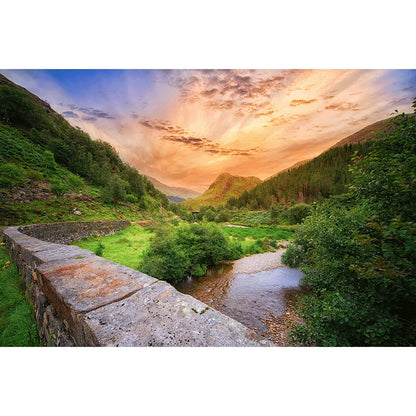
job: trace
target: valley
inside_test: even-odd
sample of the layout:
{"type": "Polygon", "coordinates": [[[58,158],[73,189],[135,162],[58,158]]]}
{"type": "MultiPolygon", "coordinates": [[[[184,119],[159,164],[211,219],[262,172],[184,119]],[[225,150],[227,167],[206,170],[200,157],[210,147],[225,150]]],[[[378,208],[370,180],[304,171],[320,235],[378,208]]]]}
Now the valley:
{"type": "MultiPolygon", "coordinates": [[[[53,108],[68,106],[64,103],[52,105],[0,74],[0,227],[44,223],[129,220],[131,226],[112,235],[89,237],[74,244],[107,259],[171,284],[180,291],[192,295],[282,346],[414,346],[416,337],[415,248],[416,102],[406,111],[368,125],[340,140],[327,139],[329,145],[315,158],[299,150],[298,161],[286,169],[280,169],[277,157],[275,174],[269,167],[263,181],[252,174],[254,169],[264,173],[261,159],[268,163],[266,152],[246,131],[241,139],[232,139],[232,128],[223,144],[200,133],[209,121],[186,129],[180,123],[133,113],[114,128],[113,123],[119,123],[117,115],[90,107],[72,104],[60,113],[53,108]],[[145,162],[160,180],[142,174],[126,155],[136,140],[119,134],[136,130],[148,136],[140,137],[143,153],[136,153],[137,167],[145,162]],[[211,176],[220,167],[224,169],[203,193],[192,191],[206,185],[203,175],[211,176]],[[94,122],[101,137],[94,137],[78,126],[94,122]],[[239,172],[246,166],[247,176],[232,174],[233,162],[239,172]],[[115,139],[101,140],[104,131],[113,131],[115,139]],[[183,186],[173,187],[164,183],[176,183],[182,174],[183,186]],[[109,143],[118,141],[120,150],[109,143]]],[[[0,312],[0,345],[39,345],[30,315],[31,307],[16,269],[5,251],[1,248],[0,286],[6,294],[0,312]],[[28,329],[12,337],[13,321],[20,319],[28,329]]],[[[335,99],[331,96],[312,100],[292,99],[288,105],[288,114],[296,107],[323,101],[320,112],[331,118],[334,111],[349,112],[348,126],[362,125],[369,117],[355,117],[359,105],[325,102],[335,99]]],[[[254,123],[278,110],[251,115],[260,108],[243,104],[254,123]]],[[[282,124],[295,123],[302,116],[278,119],[282,124]]],[[[216,111],[229,111],[235,104],[221,105],[216,111]]],[[[250,125],[240,112],[238,126],[250,125]]],[[[280,127],[273,119],[262,128],[280,127]]],[[[273,135],[263,143],[275,143],[273,135]]],[[[278,144],[291,142],[279,137],[278,144]]],[[[310,128],[321,132],[321,124],[310,128]]],[[[218,93],[212,89],[203,97],[218,93]]],[[[315,148],[311,139],[311,154],[315,148]]]]}

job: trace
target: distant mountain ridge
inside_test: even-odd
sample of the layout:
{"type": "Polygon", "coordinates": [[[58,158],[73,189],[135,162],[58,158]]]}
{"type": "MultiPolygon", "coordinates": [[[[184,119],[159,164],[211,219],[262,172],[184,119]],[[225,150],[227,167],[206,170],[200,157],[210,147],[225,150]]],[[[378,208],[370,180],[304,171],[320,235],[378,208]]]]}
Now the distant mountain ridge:
{"type": "Polygon", "coordinates": [[[202,194],[195,191],[180,187],[172,187],[165,184],[161,182],[155,178],[148,176],[146,176],[149,181],[154,185],[154,187],[163,193],[173,202],[179,202],[193,198],[194,198],[202,194]]]}
{"type": "Polygon", "coordinates": [[[248,176],[248,177],[232,175],[228,173],[223,173],[216,178],[216,179],[204,193],[196,198],[181,203],[193,209],[198,209],[202,206],[210,205],[216,207],[227,202],[231,198],[237,198],[244,192],[253,188],[257,185],[262,182],[259,178],[252,176],[248,176]]]}
{"type": "Polygon", "coordinates": [[[330,148],[339,147],[351,143],[363,143],[368,141],[372,139],[377,139],[377,134],[380,130],[390,132],[394,129],[393,117],[378,121],[369,125],[347,137],[339,141],[334,145],[330,148]]]}

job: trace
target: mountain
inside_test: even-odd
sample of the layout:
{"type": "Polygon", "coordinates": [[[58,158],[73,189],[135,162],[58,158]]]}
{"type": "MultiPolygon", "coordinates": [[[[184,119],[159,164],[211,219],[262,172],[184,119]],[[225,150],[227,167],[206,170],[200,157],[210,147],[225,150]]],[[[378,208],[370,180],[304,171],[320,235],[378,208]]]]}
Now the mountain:
{"type": "Polygon", "coordinates": [[[272,175],[265,179],[265,181],[270,179],[280,174],[280,173],[288,171],[292,169],[300,166],[308,162],[313,159],[307,159],[305,160],[304,160],[297,162],[288,168],[283,169],[280,171],[272,175]]]}
{"type": "Polygon", "coordinates": [[[209,205],[216,207],[227,202],[227,199],[239,197],[243,192],[252,188],[262,182],[259,178],[252,176],[247,177],[239,176],[235,176],[228,173],[223,173],[216,178],[216,179],[204,193],[196,198],[180,203],[193,209],[198,209],[202,206],[209,205]]]}
{"type": "MultiPolygon", "coordinates": [[[[329,149],[311,160],[298,166],[282,172],[261,183],[254,188],[245,192],[239,198],[230,198],[227,203],[227,207],[246,207],[250,209],[268,209],[274,203],[281,203],[285,204],[305,202],[309,203],[348,191],[351,175],[348,168],[352,162],[352,158],[355,152],[362,156],[368,152],[372,140],[380,137],[382,132],[390,133],[394,131],[393,117],[372,124],[349,136],[339,141],[329,149]]],[[[414,117],[410,113],[407,117],[414,117]]]]}
{"type": "Polygon", "coordinates": [[[156,189],[150,181],[136,170],[122,161],[116,151],[106,142],[93,140],[82,130],[73,127],[47,103],[25,89],[15,84],[0,74],[0,224],[5,225],[32,222],[119,219],[124,218],[135,219],[161,207],[168,207],[169,202],[165,195],[156,189]]]}
{"type": "Polygon", "coordinates": [[[377,139],[378,135],[381,130],[389,133],[393,131],[394,129],[393,117],[378,121],[367,126],[355,133],[339,141],[334,145],[330,148],[339,147],[351,143],[361,143],[366,142],[373,139],[377,139]]]}
{"type": "Polygon", "coordinates": [[[178,203],[188,199],[194,198],[200,195],[200,193],[185,188],[177,187],[173,187],[169,186],[150,176],[146,176],[148,180],[149,180],[153,183],[154,187],[166,195],[170,201],[178,203]]]}

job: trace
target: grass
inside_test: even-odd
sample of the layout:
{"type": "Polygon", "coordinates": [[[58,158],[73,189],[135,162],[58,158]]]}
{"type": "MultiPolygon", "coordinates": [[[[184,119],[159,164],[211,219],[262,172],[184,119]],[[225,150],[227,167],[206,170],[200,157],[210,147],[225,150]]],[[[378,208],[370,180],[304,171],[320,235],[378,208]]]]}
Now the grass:
{"type": "Polygon", "coordinates": [[[74,244],[80,247],[94,252],[102,257],[134,269],[137,269],[138,265],[142,259],[144,250],[149,247],[149,241],[152,235],[152,233],[150,229],[134,224],[125,229],[110,236],[105,236],[101,237],[95,236],[87,238],[75,243],[74,244]]]}
{"type": "Polygon", "coordinates": [[[0,245],[0,346],[7,346],[11,347],[22,346],[41,346],[42,344],[39,338],[33,315],[33,309],[31,304],[25,295],[22,283],[22,279],[17,270],[17,268],[11,261],[4,246],[0,245]]]}
{"type": "Polygon", "coordinates": [[[125,219],[135,221],[133,220],[149,219],[150,214],[143,211],[132,204],[118,205],[107,204],[96,201],[77,201],[64,197],[54,197],[49,200],[35,200],[29,203],[18,203],[11,205],[0,203],[0,207],[1,215],[0,224],[5,226],[10,225],[70,221],[100,221],[125,219]],[[79,216],[74,214],[72,208],[76,207],[82,214],[79,216]]]}
{"type": "MultiPolygon", "coordinates": [[[[144,251],[150,246],[150,239],[153,234],[150,227],[142,227],[136,224],[134,224],[127,228],[110,236],[93,236],[74,243],[76,245],[80,247],[94,252],[98,255],[102,257],[134,269],[138,269],[138,266],[142,259],[144,251]]],[[[286,240],[292,237],[293,233],[289,231],[271,227],[265,228],[251,228],[221,227],[225,234],[231,239],[241,244],[244,256],[266,252],[277,246],[277,241],[286,240]]]]}
{"type": "Polygon", "coordinates": [[[270,240],[275,240],[277,241],[282,240],[286,240],[292,237],[293,233],[291,231],[283,230],[278,228],[270,227],[267,228],[259,227],[242,228],[236,227],[223,227],[223,231],[228,235],[240,239],[238,240],[243,240],[247,238],[252,239],[259,239],[266,238],[270,240]]]}
{"type": "Polygon", "coordinates": [[[223,227],[223,231],[231,238],[238,241],[241,245],[244,255],[246,256],[254,254],[262,253],[276,247],[278,241],[290,239],[293,234],[291,231],[284,230],[272,227],[253,228],[223,227]]]}

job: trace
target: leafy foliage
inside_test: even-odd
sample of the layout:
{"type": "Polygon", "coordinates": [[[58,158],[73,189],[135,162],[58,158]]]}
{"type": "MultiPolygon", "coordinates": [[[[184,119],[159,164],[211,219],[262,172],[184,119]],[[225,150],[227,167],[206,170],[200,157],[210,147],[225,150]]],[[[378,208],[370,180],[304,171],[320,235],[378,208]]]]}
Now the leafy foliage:
{"type": "Polygon", "coordinates": [[[330,196],[345,193],[351,181],[351,173],[348,168],[353,156],[357,152],[362,155],[366,154],[370,145],[367,141],[366,143],[348,144],[330,149],[312,160],[300,166],[281,173],[261,183],[254,188],[245,192],[238,198],[231,198],[226,205],[230,208],[237,207],[237,208],[246,207],[251,210],[258,209],[268,209],[274,204],[287,204],[302,202],[310,203],[314,201],[321,201],[330,196]]]}
{"type": "Polygon", "coordinates": [[[171,281],[179,281],[190,274],[196,276],[204,274],[208,266],[216,265],[220,260],[228,258],[236,254],[232,252],[236,247],[231,247],[228,239],[221,229],[217,225],[210,223],[203,223],[201,224],[186,224],[171,228],[164,227],[157,230],[151,241],[150,247],[144,254],[142,263],[139,268],[143,272],[160,279],[171,281]]]}
{"type": "MultiPolygon", "coordinates": [[[[106,142],[91,140],[88,134],[77,128],[71,126],[46,103],[0,75],[0,163],[7,161],[27,167],[47,168],[50,172],[60,167],[64,167],[90,184],[104,188],[104,195],[113,202],[125,200],[137,202],[143,198],[149,197],[157,201],[160,206],[167,207],[169,203],[167,197],[157,190],[149,180],[134,169],[122,161],[116,151],[106,142]],[[125,181],[129,185],[124,187],[126,192],[120,192],[120,180],[125,181]]],[[[57,183],[54,188],[57,194],[63,193],[65,186],[61,183],[57,183]]]]}
{"type": "Polygon", "coordinates": [[[368,345],[375,346],[416,345],[416,194],[416,122],[414,117],[402,114],[395,118],[396,128],[381,140],[372,143],[368,154],[355,157],[351,172],[353,179],[350,194],[337,199],[331,199],[316,210],[296,234],[295,243],[287,252],[283,259],[288,265],[295,266],[300,265],[306,275],[304,282],[312,292],[300,302],[300,315],[304,321],[304,325],[297,326],[293,333],[294,339],[304,344],[313,344],[323,346],[347,346],[368,345]]]}

